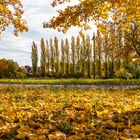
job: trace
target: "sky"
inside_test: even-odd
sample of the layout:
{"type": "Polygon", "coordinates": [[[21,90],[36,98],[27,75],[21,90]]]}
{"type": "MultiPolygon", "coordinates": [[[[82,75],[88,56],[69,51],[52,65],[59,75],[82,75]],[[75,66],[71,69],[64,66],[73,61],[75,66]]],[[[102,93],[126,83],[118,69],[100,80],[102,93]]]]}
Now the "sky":
{"type": "MultiPolygon", "coordinates": [[[[73,36],[77,36],[79,31],[81,30],[76,27],[71,27],[71,29],[65,34],[62,33],[52,29],[44,29],[42,25],[42,23],[50,20],[53,16],[57,16],[58,15],[57,10],[62,9],[64,9],[67,5],[71,5],[78,4],[78,0],[74,0],[73,2],[60,5],[54,8],[50,6],[51,0],[23,0],[24,12],[25,10],[23,17],[27,22],[27,23],[29,30],[28,32],[20,34],[19,37],[15,37],[12,33],[14,28],[10,27],[1,35],[0,40],[0,59],[4,58],[9,59],[11,59],[17,62],[20,66],[24,66],[27,65],[31,66],[31,50],[32,42],[34,41],[36,42],[38,46],[38,51],[40,47],[40,43],[39,43],[42,37],[45,39],[55,38],[53,37],[56,36],[60,39],[63,38],[70,38],[73,34],[73,36]]],[[[93,33],[92,29],[91,31],[86,31],[89,33],[93,33]]],[[[95,27],[96,26],[93,26],[93,31],[95,27]]]]}

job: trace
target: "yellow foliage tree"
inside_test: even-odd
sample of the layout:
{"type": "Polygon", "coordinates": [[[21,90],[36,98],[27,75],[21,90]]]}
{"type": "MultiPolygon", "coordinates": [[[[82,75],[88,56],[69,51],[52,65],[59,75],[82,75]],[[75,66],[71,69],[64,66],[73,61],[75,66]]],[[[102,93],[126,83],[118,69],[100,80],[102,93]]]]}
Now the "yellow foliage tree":
{"type": "MultiPolygon", "coordinates": [[[[67,7],[63,10],[58,11],[59,13],[59,15],[57,17],[53,17],[49,22],[45,22],[44,24],[44,28],[52,28],[56,29],[56,28],[60,31],[66,32],[71,26],[76,26],[83,27],[87,29],[89,27],[87,22],[94,21],[98,24],[100,23],[104,23],[104,21],[113,21],[118,26],[123,29],[128,29],[130,26],[130,24],[136,21],[140,26],[140,4],[139,0],[93,0],[79,0],[79,4],[73,6],[69,6],[67,7]]],[[[64,3],[65,2],[69,2],[73,0],[53,0],[52,5],[53,6],[64,3]]]]}
{"type": "Polygon", "coordinates": [[[0,0],[0,34],[5,31],[8,26],[13,25],[15,29],[14,32],[15,35],[18,35],[18,32],[21,32],[28,31],[28,28],[26,24],[25,20],[23,20],[22,16],[24,12],[23,10],[23,6],[21,2],[21,0],[0,0]]]}

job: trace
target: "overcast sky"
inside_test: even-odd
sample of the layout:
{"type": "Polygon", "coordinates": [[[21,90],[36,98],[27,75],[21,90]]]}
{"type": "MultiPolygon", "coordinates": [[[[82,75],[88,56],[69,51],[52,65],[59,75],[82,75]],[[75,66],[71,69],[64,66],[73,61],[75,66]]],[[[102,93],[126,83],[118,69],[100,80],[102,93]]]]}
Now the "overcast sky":
{"type": "MultiPolygon", "coordinates": [[[[43,29],[42,27],[42,23],[45,21],[49,21],[52,17],[57,15],[58,14],[56,11],[56,10],[61,9],[68,5],[66,4],[62,5],[55,8],[52,8],[50,5],[51,0],[23,0],[24,10],[25,11],[24,15],[24,19],[26,19],[29,28],[29,32],[21,34],[20,35],[19,37],[15,37],[12,33],[12,27],[8,28],[4,34],[3,33],[0,39],[0,58],[12,59],[17,62],[21,66],[30,65],[31,67],[31,49],[32,41],[35,41],[38,45],[38,49],[39,47],[39,43],[41,38],[47,39],[54,38],[54,36],[56,36],[60,39],[66,37],[70,38],[71,35],[75,35],[74,36],[78,35],[79,29],[75,27],[72,27],[64,36],[64,34],[52,29],[43,29]]],[[[76,4],[77,4],[77,0],[73,0],[75,1],[71,3],[71,5],[76,4]]],[[[90,31],[88,32],[92,32],[94,31],[90,31]]]]}

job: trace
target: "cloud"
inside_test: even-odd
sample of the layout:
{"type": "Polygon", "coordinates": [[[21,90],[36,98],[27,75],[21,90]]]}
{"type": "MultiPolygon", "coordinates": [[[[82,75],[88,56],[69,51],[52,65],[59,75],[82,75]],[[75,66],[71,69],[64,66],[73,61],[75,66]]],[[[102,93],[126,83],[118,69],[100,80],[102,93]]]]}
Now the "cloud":
{"type": "Polygon", "coordinates": [[[27,37],[23,35],[19,37],[18,38],[14,36],[10,33],[6,32],[1,39],[0,44],[1,44],[0,47],[0,58],[13,59],[13,60],[18,62],[21,65],[31,65],[30,59],[31,57],[30,58],[31,51],[32,39],[28,38],[27,37]]]}

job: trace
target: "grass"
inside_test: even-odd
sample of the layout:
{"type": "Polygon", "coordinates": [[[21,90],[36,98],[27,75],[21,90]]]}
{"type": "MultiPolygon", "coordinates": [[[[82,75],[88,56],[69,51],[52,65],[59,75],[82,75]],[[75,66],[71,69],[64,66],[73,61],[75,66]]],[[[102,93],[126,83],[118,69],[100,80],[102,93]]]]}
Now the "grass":
{"type": "Polygon", "coordinates": [[[71,89],[54,89],[42,88],[38,89],[17,87],[4,87],[0,86],[0,139],[3,140],[19,139],[40,140],[52,140],[57,139],[64,140],[62,139],[71,140],[82,140],[80,139],[89,140],[103,139],[110,140],[114,140],[121,139],[119,140],[130,139],[136,139],[140,138],[140,100],[140,90],[93,90],[71,89]]]}
{"type": "Polygon", "coordinates": [[[126,79],[103,79],[99,80],[91,79],[0,79],[0,83],[4,83],[17,84],[51,84],[49,85],[54,84],[58,85],[61,84],[70,84],[68,85],[77,84],[90,84],[88,85],[93,84],[140,84],[140,79],[124,80],[126,79]]]}

